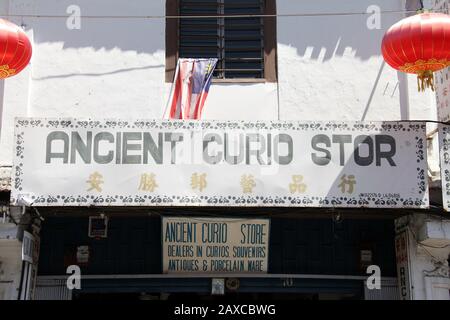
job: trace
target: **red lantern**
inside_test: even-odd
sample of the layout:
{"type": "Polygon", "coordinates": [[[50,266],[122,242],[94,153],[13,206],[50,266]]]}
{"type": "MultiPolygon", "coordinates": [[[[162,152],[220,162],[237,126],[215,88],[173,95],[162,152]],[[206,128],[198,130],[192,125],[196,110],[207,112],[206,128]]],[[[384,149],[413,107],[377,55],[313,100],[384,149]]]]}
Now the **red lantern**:
{"type": "Polygon", "coordinates": [[[31,58],[32,52],[32,46],[25,32],[18,26],[6,20],[0,19],[0,79],[8,78],[22,71],[28,64],[31,58]]]}
{"type": "Polygon", "coordinates": [[[434,90],[433,76],[433,72],[437,71],[450,66],[450,16],[445,14],[437,13],[422,13],[404,19],[393,25],[386,33],[383,39],[382,46],[382,53],[386,62],[392,67],[403,72],[410,73],[418,75],[418,81],[419,91],[424,91],[427,86],[434,90]]]}

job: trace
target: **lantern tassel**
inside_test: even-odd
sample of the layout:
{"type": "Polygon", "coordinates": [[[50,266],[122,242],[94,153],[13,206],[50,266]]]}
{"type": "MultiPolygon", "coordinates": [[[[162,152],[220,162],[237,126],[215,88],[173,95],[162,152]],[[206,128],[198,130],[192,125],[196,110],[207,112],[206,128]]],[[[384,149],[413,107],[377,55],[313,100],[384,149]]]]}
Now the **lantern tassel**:
{"type": "Polygon", "coordinates": [[[435,91],[434,82],[434,76],[432,71],[427,70],[420,73],[419,72],[417,80],[418,82],[418,91],[420,92],[424,92],[427,88],[431,88],[432,91],[435,91]]]}

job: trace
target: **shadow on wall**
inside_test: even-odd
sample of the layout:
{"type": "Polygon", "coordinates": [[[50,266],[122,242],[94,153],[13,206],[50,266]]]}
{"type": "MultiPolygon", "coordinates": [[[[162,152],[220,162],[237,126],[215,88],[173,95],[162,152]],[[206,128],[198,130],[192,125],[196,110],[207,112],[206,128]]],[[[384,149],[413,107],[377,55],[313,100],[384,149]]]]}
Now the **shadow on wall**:
{"type": "MultiPolygon", "coordinates": [[[[89,47],[109,50],[117,47],[123,51],[135,51],[139,53],[152,53],[165,48],[165,20],[160,18],[154,19],[129,19],[83,18],[83,16],[161,16],[165,14],[165,0],[129,0],[125,1],[117,0],[49,0],[45,1],[29,0],[26,5],[12,2],[10,6],[10,14],[55,15],[68,15],[77,13],[73,8],[79,8],[81,13],[81,30],[70,30],[67,26],[68,21],[73,24],[73,19],[44,17],[38,18],[11,18],[14,22],[35,29],[35,43],[64,42],[64,48],[80,48],[89,47]]],[[[404,17],[404,13],[387,13],[381,15],[381,29],[369,30],[367,26],[368,15],[317,16],[307,17],[278,17],[278,42],[295,47],[300,56],[326,61],[335,56],[343,56],[350,47],[355,56],[365,60],[380,53],[381,40],[386,29],[404,17]]],[[[325,0],[306,1],[300,0],[277,0],[277,10],[279,14],[307,13],[366,12],[369,7],[375,4],[382,11],[404,10],[403,4],[404,0],[349,0],[345,1],[325,0]]],[[[407,9],[419,8],[419,0],[410,0],[407,9]]]]}
{"type": "Polygon", "coordinates": [[[25,29],[34,29],[34,43],[43,43],[60,42],[64,43],[64,48],[83,48],[90,47],[96,50],[102,49],[107,50],[118,48],[123,51],[134,51],[138,53],[154,53],[160,50],[164,50],[165,44],[165,20],[160,18],[155,19],[115,18],[111,19],[105,18],[83,18],[83,16],[134,16],[151,15],[160,16],[165,14],[165,0],[129,0],[125,1],[97,0],[53,0],[39,1],[27,1],[29,5],[10,4],[10,15],[41,15],[45,17],[14,17],[8,18],[16,23],[25,25],[25,29]],[[70,29],[68,25],[72,28],[77,25],[77,21],[81,21],[80,28],[70,29]],[[47,17],[50,16],[67,16],[67,18],[57,17],[47,17]],[[79,11],[81,15],[81,20],[77,20],[79,11]]]}
{"type": "Polygon", "coordinates": [[[120,69],[108,72],[98,73],[72,73],[60,75],[55,75],[42,77],[32,78],[35,80],[41,80],[58,79],[74,77],[81,76],[93,76],[91,77],[100,76],[111,75],[123,73],[127,73],[133,71],[144,70],[162,68],[165,66],[163,65],[157,65],[153,66],[146,66],[142,67],[130,68],[120,69]]]}
{"type": "MultiPolygon", "coordinates": [[[[348,55],[364,60],[381,55],[381,44],[385,31],[392,25],[405,17],[405,13],[381,13],[379,23],[379,28],[375,27],[377,22],[373,15],[373,6],[377,7],[381,12],[405,10],[402,0],[359,0],[341,1],[319,0],[309,2],[305,1],[278,0],[278,13],[304,13],[309,14],[318,13],[355,12],[362,13],[371,8],[370,14],[364,15],[360,14],[354,15],[335,15],[292,17],[283,17],[278,19],[278,42],[296,48],[298,55],[306,59],[313,59],[323,62],[338,56],[348,55]]],[[[421,7],[418,0],[409,1],[407,10],[415,10],[421,7]]]]}

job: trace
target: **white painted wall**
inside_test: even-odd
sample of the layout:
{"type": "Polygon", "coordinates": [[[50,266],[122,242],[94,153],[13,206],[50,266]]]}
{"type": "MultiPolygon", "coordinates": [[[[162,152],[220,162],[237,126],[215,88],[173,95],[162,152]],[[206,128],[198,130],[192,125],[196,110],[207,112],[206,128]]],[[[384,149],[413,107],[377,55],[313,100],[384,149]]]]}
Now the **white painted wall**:
{"type": "MultiPolygon", "coordinates": [[[[292,17],[278,19],[279,64],[281,119],[345,120],[401,120],[400,98],[397,72],[387,65],[380,54],[383,35],[390,26],[402,18],[403,14],[391,13],[381,15],[381,29],[370,30],[367,26],[367,21],[370,16],[358,15],[354,16],[292,17]]],[[[305,1],[279,0],[278,5],[279,11],[284,13],[351,12],[365,12],[369,6],[375,4],[383,11],[405,10],[404,1],[383,0],[373,1],[360,0],[354,1],[331,1],[327,0],[305,1]]],[[[418,94],[415,76],[409,76],[410,116],[414,119],[429,119],[433,108],[432,94],[418,94]]]]}
{"type": "MultiPolygon", "coordinates": [[[[18,291],[20,286],[20,281],[22,265],[21,248],[22,243],[17,240],[9,240],[1,239],[0,242],[0,300],[16,300],[18,295],[18,291]]],[[[0,234],[3,228],[0,225],[0,234]]]]}
{"type": "MultiPolygon", "coordinates": [[[[165,45],[165,19],[81,19],[81,30],[68,30],[65,18],[10,17],[12,21],[24,25],[34,40],[34,56],[30,67],[19,76],[6,80],[0,144],[0,165],[10,165],[12,161],[13,122],[14,116],[116,118],[160,118],[171,86],[164,83],[165,45]]],[[[278,55],[279,83],[231,84],[215,83],[211,89],[204,115],[204,119],[292,120],[401,120],[401,107],[397,72],[384,64],[380,52],[381,39],[386,29],[401,18],[401,14],[382,14],[380,30],[368,30],[366,15],[297,17],[279,17],[278,22],[278,55]]],[[[12,15],[65,15],[68,7],[75,4],[81,8],[82,15],[165,15],[165,0],[3,0],[0,12],[7,12],[12,15]]],[[[382,11],[403,10],[406,0],[350,0],[346,1],[324,0],[307,1],[301,0],[278,0],[278,13],[365,12],[370,5],[378,5],[382,11]]],[[[435,117],[433,99],[430,93],[416,94],[416,80],[411,75],[409,89],[410,117],[416,119],[429,119],[435,117]]]]}
{"type": "Polygon", "coordinates": [[[409,220],[409,249],[408,251],[410,264],[409,264],[412,288],[412,299],[417,300],[450,300],[450,280],[449,276],[450,272],[448,261],[450,257],[450,242],[449,221],[437,219],[433,217],[422,214],[417,214],[402,218],[409,220]],[[442,265],[437,264],[439,261],[442,265]]]}

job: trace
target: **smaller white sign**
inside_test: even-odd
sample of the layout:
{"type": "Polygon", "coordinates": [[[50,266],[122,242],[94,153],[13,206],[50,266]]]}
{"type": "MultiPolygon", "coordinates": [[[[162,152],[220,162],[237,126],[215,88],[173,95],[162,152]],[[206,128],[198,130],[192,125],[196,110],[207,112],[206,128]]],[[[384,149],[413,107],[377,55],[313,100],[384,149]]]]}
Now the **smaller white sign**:
{"type": "Polygon", "coordinates": [[[164,217],[162,221],[163,265],[164,273],[266,273],[268,268],[268,258],[270,223],[269,219],[246,219],[178,217],[164,217]]]}
{"type": "Polygon", "coordinates": [[[224,295],[225,293],[225,279],[221,278],[221,279],[214,278],[213,280],[212,278],[212,283],[211,294],[214,295],[224,295]]]}
{"type": "Polygon", "coordinates": [[[372,251],[370,250],[361,250],[360,255],[361,262],[366,263],[372,263],[372,251]]]}
{"type": "Polygon", "coordinates": [[[396,258],[397,266],[397,270],[398,282],[399,286],[400,300],[411,300],[411,284],[409,267],[408,262],[409,262],[408,253],[409,245],[408,232],[406,228],[405,230],[398,234],[395,239],[396,258]]]}
{"type": "Polygon", "coordinates": [[[34,238],[32,234],[26,231],[24,231],[23,239],[22,244],[22,260],[28,262],[32,264],[34,260],[33,259],[33,254],[35,245],[34,244],[34,238]]]}
{"type": "Polygon", "coordinates": [[[89,261],[89,246],[81,246],[77,247],[76,257],[78,265],[79,264],[87,264],[89,261]]]}
{"type": "Polygon", "coordinates": [[[443,202],[443,207],[445,211],[450,211],[450,149],[450,125],[438,124],[439,142],[439,149],[441,173],[442,194],[443,202]]]}

